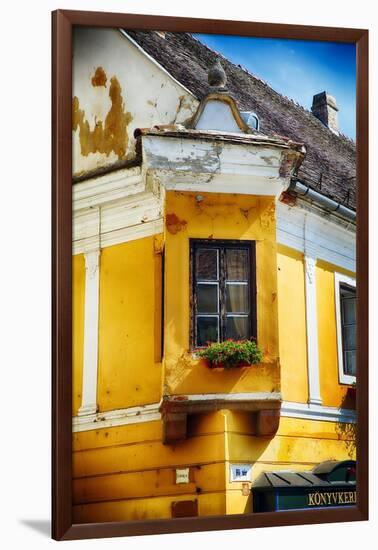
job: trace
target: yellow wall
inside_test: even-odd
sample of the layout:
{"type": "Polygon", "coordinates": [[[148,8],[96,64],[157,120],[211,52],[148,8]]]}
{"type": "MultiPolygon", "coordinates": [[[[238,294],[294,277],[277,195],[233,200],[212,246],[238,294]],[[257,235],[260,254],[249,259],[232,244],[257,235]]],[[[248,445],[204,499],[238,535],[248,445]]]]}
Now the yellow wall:
{"type": "MultiPolygon", "coordinates": [[[[303,254],[285,246],[278,245],[278,302],[279,336],[281,371],[281,387],[283,400],[306,403],[308,399],[307,350],[305,296],[304,262],[303,254]]],[[[337,344],[334,273],[338,271],[354,278],[355,274],[318,259],[316,269],[316,282],[317,304],[319,368],[320,390],[324,406],[353,408],[354,404],[346,398],[347,386],[339,383],[337,344]]]]}
{"type": "Polygon", "coordinates": [[[165,275],[165,365],[164,392],[171,394],[210,393],[217,392],[279,391],[277,308],[276,246],[275,239],[275,207],[273,198],[225,194],[211,194],[201,193],[203,200],[197,203],[194,193],[168,192],[166,198],[165,257],[166,270],[165,275]],[[247,369],[237,369],[222,373],[211,371],[202,361],[194,360],[189,346],[190,312],[190,291],[189,238],[256,240],[257,288],[257,310],[258,344],[264,352],[264,361],[259,367],[247,369]]]}
{"type": "Polygon", "coordinates": [[[307,402],[308,396],[307,353],[306,326],[305,291],[303,254],[284,246],[278,245],[278,304],[279,336],[281,371],[281,388],[283,400],[298,402],[307,402]]]}
{"type": "MultiPolygon", "coordinates": [[[[303,255],[285,246],[276,247],[274,198],[218,194],[202,194],[203,200],[198,204],[193,193],[167,192],[164,235],[144,238],[103,249],[100,259],[98,404],[101,411],[159,402],[162,392],[171,394],[216,393],[282,390],[283,400],[307,403],[308,397],[305,289],[303,255]],[[263,363],[257,367],[214,372],[192,356],[189,344],[190,319],[189,238],[256,240],[258,343],[265,353],[263,363]],[[165,248],[165,322],[162,328],[162,253],[165,248]],[[164,374],[162,370],[160,343],[164,329],[164,374]]],[[[208,414],[188,416],[188,439],[175,445],[162,445],[162,421],[152,421],[74,433],[74,522],[130,520],[171,517],[171,502],[198,499],[199,515],[249,513],[252,509],[251,484],[229,482],[229,463],[251,463],[253,481],[262,471],[283,469],[308,470],[323,460],[355,458],[355,425],[281,417],[278,433],[273,437],[256,437],[255,417],[249,413],[224,410],[208,414]],[[181,485],[175,484],[175,468],[190,467],[190,483],[181,485]]],[[[343,399],[347,390],[338,383],[334,287],[334,266],[319,261],[316,270],[321,398],[326,406],[349,406],[343,399]]],[[[81,402],[85,271],[83,255],[73,258],[74,371],[74,415],[81,402]]]]}
{"type": "Polygon", "coordinates": [[[99,317],[99,356],[98,379],[98,402],[100,411],[129,407],[159,401],[161,393],[161,364],[155,361],[155,306],[159,308],[160,297],[156,291],[156,285],[160,288],[160,281],[155,279],[155,268],[156,256],[153,236],[102,249],[101,255],[99,317]]]}
{"type": "Polygon", "coordinates": [[[353,426],[321,421],[313,421],[281,417],[279,431],[273,439],[256,437],[253,416],[247,413],[223,410],[215,413],[192,416],[190,420],[189,437],[185,442],[172,446],[164,446],[161,442],[161,425],[159,421],[96,430],[74,434],[74,521],[108,521],[171,517],[171,501],[199,499],[199,515],[249,513],[252,509],[252,500],[249,493],[251,482],[245,488],[241,482],[230,482],[229,473],[230,463],[250,463],[252,467],[252,481],[263,471],[282,469],[310,470],[322,460],[353,458],[355,454],[353,426]],[[190,467],[190,483],[176,485],[175,480],[175,468],[190,467]]]}
{"type": "Polygon", "coordinates": [[[230,482],[229,473],[229,462],[238,463],[252,463],[252,483],[263,471],[291,470],[298,471],[309,471],[320,462],[328,460],[343,460],[356,457],[355,438],[355,425],[343,424],[321,421],[313,421],[282,417],[280,421],[279,430],[273,439],[254,437],[247,417],[243,423],[235,417],[235,413],[229,411],[226,437],[228,450],[226,466],[226,505],[228,514],[247,513],[252,512],[252,495],[243,494],[243,482],[230,482]]]}
{"type": "Polygon", "coordinates": [[[349,403],[346,398],[347,386],[339,383],[337,343],[336,322],[335,288],[334,275],[335,271],[354,277],[354,274],[334,266],[325,262],[319,261],[316,268],[317,302],[319,353],[320,387],[323,405],[347,408],[352,407],[352,403],[349,403]]]}
{"type": "Polygon", "coordinates": [[[166,446],[162,444],[161,421],[135,424],[74,434],[73,476],[74,510],[75,521],[110,521],[130,519],[157,518],[171,518],[171,502],[179,500],[192,500],[198,498],[200,515],[225,514],[225,449],[224,416],[221,412],[193,417],[189,421],[189,438],[180,444],[166,446]],[[190,467],[190,484],[175,484],[175,468],[190,467]]]}
{"type": "Polygon", "coordinates": [[[77,415],[78,410],[81,406],[82,394],[83,358],[84,324],[85,279],[85,263],[84,254],[73,256],[72,263],[72,287],[73,291],[72,312],[73,348],[72,359],[73,363],[72,372],[72,396],[73,416],[77,415]]]}

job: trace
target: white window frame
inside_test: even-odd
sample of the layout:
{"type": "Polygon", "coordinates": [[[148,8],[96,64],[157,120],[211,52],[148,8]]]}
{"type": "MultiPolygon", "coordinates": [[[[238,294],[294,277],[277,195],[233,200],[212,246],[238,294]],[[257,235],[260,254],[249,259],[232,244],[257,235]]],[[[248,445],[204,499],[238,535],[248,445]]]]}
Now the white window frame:
{"type": "Polygon", "coordinates": [[[343,353],[342,330],[341,314],[340,297],[340,284],[344,283],[352,287],[356,288],[356,281],[355,279],[341,273],[335,272],[335,297],[336,319],[337,340],[338,358],[339,384],[345,384],[350,385],[356,383],[356,376],[348,375],[344,373],[344,357],[343,353]]]}

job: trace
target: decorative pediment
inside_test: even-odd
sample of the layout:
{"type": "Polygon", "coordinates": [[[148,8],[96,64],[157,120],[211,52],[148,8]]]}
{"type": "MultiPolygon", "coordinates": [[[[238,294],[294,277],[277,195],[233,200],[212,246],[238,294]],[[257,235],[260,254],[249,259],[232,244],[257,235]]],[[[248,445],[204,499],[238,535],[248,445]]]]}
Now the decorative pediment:
{"type": "Polygon", "coordinates": [[[243,119],[234,99],[228,91],[226,87],[227,79],[226,74],[218,59],[217,62],[210,68],[208,73],[209,93],[202,99],[196,112],[188,124],[188,128],[192,129],[230,133],[253,133],[253,131],[246,123],[243,119]]]}
{"type": "Polygon", "coordinates": [[[234,99],[229,95],[223,92],[212,92],[205,96],[202,100],[195,114],[189,123],[188,127],[193,129],[202,130],[216,131],[228,133],[253,133],[253,130],[246,124],[242,118],[239,110],[234,99]]]}

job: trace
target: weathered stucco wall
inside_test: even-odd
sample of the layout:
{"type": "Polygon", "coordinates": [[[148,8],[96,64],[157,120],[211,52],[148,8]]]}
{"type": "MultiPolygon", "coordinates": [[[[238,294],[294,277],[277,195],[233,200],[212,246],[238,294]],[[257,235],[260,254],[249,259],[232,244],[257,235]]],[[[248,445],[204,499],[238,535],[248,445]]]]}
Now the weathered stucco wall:
{"type": "Polygon", "coordinates": [[[168,394],[186,394],[223,392],[272,392],[280,390],[278,350],[276,253],[275,230],[275,209],[274,198],[227,194],[203,193],[201,202],[197,202],[195,193],[169,191],[166,195],[165,240],[165,285],[166,289],[165,302],[165,368],[164,391],[168,394]],[[212,371],[201,361],[193,359],[189,343],[190,313],[190,291],[189,238],[256,240],[257,328],[257,341],[264,353],[264,361],[257,367],[244,370],[236,369],[220,373],[212,371]]]}
{"type": "MultiPolygon", "coordinates": [[[[303,254],[281,245],[276,255],[274,200],[270,197],[241,196],[230,194],[203,194],[203,200],[197,203],[195,193],[170,191],[166,193],[165,224],[166,283],[165,340],[166,369],[165,390],[173,393],[269,391],[279,388],[279,367],[284,400],[306,403],[308,399],[303,254]],[[257,242],[258,339],[265,352],[265,365],[237,372],[214,372],[193,359],[189,347],[189,237],[253,239],[257,242]],[[279,339],[275,321],[278,308],[279,339]]],[[[80,522],[133,520],[172,517],[171,503],[182,500],[198,500],[199,515],[250,513],[252,509],[251,483],[231,482],[229,475],[230,462],[252,464],[252,482],[262,471],[287,470],[311,470],[317,463],[332,459],[355,458],[355,424],[282,417],[275,437],[257,437],[254,417],[250,413],[223,410],[214,413],[194,415],[188,419],[188,438],[176,445],[162,445],[162,422],[158,420],[89,430],[73,434],[73,467],[74,521],[80,522]],[[189,483],[176,485],[176,468],[189,467],[189,483]]],[[[161,319],[162,268],[161,259],[163,235],[159,234],[103,248],[100,262],[100,302],[98,399],[100,412],[159,401],[162,387],[162,368],[159,358],[161,319]]],[[[338,384],[334,307],[334,266],[319,261],[317,269],[320,381],[324,404],[330,406],[353,406],[342,401],[347,390],[338,384]]],[[[81,254],[74,257],[74,392],[75,412],[80,403],[82,358],[84,278],[84,258],[81,254]]]]}
{"type": "Polygon", "coordinates": [[[278,302],[280,346],[281,380],[282,396],[284,401],[289,401],[306,403],[308,399],[307,349],[305,291],[303,254],[287,247],[280,245],[278,249],[278,302]]]}
{"type": "Polygon", "coordinates": [[[150,127],[157,124],[168,124],[182,122],[191,117],[196,109],[198,102],[186,89],[173,79],[117,29],[76,28],[74,32],[73,41],[73,175],[79,176],[96,169],[133,158],[135,154],[134,130],[138,127],[150,127]]]}
{"type": "Polygon", "coordinates": [[[342,460],[348,457],[355,457],[355,444],[353,440],[353,427],[345,424],[343,430],[337,423],[288,418],[281,418],[279,430],[274,439],[254,436],[253,418],[246,412],[223,411],[193,416],[190,425],[190,437],[179,445],[167,446],[161,444],[161,422],[153,422],[96,430],[74,434],[73,484],[74,502],[73,513],[75,522],[111,521],[134,520],[171,517],[171,502],[198,499],[199,516],[210,515],[248,513],[252,511],[251,483],[229,482],[229,463],[247,463],[252,465],[252,482],[263,471],[272,471],[280,469],[310,470],[320,462],[331,459],[342,460]],[[175,468],[189,467],[189,484],[176,484],[175,468]]]}
{"type": "Polygon", "coordinates": [[[155,254],[154,237],[147,237],[107,248],[102,251],[100,277],[99,326],[99,341],[98,402],[99,410],[103,411],[158,402],[161,394],[161,364],[155,361],[155,334],[159,334],[159,327],[155,326],[155,309],[159,309],[161,302],[159,273],[155,278],[155,264],[160,262],[160,257],[155,254]]]}
{"type": "MultiPolygon", "coordinates": [[[[278,291],[279,337],[281,372],[281,384],[283,400],[304,403],[308,403],[308,377],[306,324],[304,264],[303,254],[288,247],[280,245],[278,249],[278,291]]],[[[335,272],[339,272],[352,277],[356,277],[354,273],[323,261],[318,260],[316,270],[317,318],[318,322],[318,347],[320,392],[323,405],[340,408],[355,408],[355,404],[348,394],[348,386],[339,382],[335,293],[335,272]]]]}
{"type": "Polygon", "coordinates": [[[316,270],[317,296],[317,314],[318,324],[320,389],[324,405],[329,406],[348,408],[354,408],[354,404],[347,395],[347,390],[348,386],[339,383],[336,322],[335,315],[336,310],[335,299],[335,272],[340,272],[352,277],[356,277],[354,273],[344,270],[326,262],[319,261],[316,270]]]}

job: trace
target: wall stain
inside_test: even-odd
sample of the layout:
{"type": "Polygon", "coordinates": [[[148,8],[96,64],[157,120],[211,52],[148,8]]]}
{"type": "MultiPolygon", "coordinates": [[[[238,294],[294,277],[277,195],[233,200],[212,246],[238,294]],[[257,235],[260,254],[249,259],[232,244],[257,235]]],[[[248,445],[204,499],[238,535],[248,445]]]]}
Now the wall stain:
{"type": "MultiPolygon", "coordinates": [[[[78,97],[73,97],[73,130],[76,131],[79,127],[79,132],[81,151],[82,156],[87,156],[91,153],[103,153],[109,156],[112,151],[117,155],[120,160],[125,157],[128,143],[127,125],[132,121],[132,116],[129,112],[125,111],[125,104],[123,100],[121,87],[117,78],[113,76],[110,81],[109,96],[111,100],[111,108],[107,114],[104,122],[100,120],[96,120],[95,128],[91,130],[88,120],[86,120],[84,110],[80,109],[80,105],[78,97]]],[[[104,75],[100,72],[97,79],[96,77],[97,71],[102,68],[99,67],[92,79],[92,84],[97,86],[102,84],[93,84],[93,80],[104,82],[104,75]]]]}
{"type": "Polygon", "coordinates": [[[107,77],[105,72],[103,68],[101,66],[96,69],[94,76],[93,76],[91,81],[93,86],[95,87],[102,86],[106,87],[107,77]]]}
{"type": "Polygon", "coordinates": [[[171,213],[166,215],[166,225],[167,229],[170,233],[174,235],[185,228],[187,224],[187,222],[188,221],[179,219],[177,215],[175,213],[171,213]]]}
{"type": "Polygon", "coordinates": [[[275,205],[276,204],[272,203],[266,207],[261,213],[260,218],[260,224],[262,228],[267,229],[275,222],[275,205]]]}

